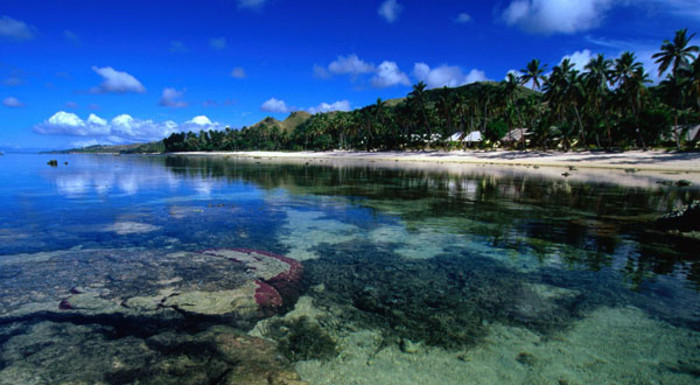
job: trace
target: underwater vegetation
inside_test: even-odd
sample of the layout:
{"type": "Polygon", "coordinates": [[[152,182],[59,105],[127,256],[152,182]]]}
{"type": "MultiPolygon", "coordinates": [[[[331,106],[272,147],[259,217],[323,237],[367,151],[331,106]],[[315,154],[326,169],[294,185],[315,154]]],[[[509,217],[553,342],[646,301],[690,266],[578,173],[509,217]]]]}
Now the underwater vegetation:
{"type": "Polygon", "coordinates": [[[341,306],[341,324],[354,323],[360,327],[381,330],[387,344],[401,345],[405,339],[447,349],[461,349],[479,344],[488,333],[489,325],[495,322],[524,327],[546,337],[570,327],[574,321],[601,306],[623,306],[630,303],[662,318],[684,318],[678,314],[664,314],[665,309],[655,308],[644,294],[630,291],[612,271],[593,273],[551,268],[532,273],[517,272],[503,266],[501,262],[466,251],[446,253],[422,260],[407,259],[392,252],[389,245],[382,246],[356,241],[340,244],[319,246],[317,252],[322,258],[304,262],[305,276],[305,287],[324,286],[324,291],[308,290],[318,306],[341,306]]]}
{"type": "Polygon", "coordinates": [[[295,361],[315,359],[328,360],[336,356],[338,352],[336,342],[317,324],[309,320],[308,317],[302,317],[292,320],[276,319],[268,324],[264,333],[265,337],[275,340],[278,344],[278,348],[290,361],[295,361]]]}

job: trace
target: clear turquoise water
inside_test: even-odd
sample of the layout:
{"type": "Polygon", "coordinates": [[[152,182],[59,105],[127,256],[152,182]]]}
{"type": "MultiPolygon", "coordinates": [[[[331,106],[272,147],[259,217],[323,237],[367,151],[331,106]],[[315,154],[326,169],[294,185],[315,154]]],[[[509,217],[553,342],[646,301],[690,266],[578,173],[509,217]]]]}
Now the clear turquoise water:
{"type": "MultiPolygon", "coordinates": [[[[489,325],[497,323],[525,329],[544,336],[565,332],[596,309],[635,307],[650,319],[693,333],[700,329],[700,241],[654,230],[653,220],[673,208],[700,198],[700,189],[668,186],[628,187],[607,183],[582,183],[539,176],[535,170],[497,173],[486,167],[469,174],[378,167],[374,165],[275,164],[271,161],[153,156],[74,155],[7,155],[0,158],[0,258],[26,253],[49,252],[74,248],[134,248],[184,250],[237,247],[268,251],[304,260],[307,292],[320,305],[348,310],[337,321],[383,332],[387,345],[397,345],[408,338],[449,352],[481,345],[489,325]],[[529,312],[513,296],[522,296],[523,284],[574,291],[580,295],[558,299],[553,309],[529,312]],[[59,167],[48,167],[48,159],[58,159],[59,167]]],[[[689,379],[698,379],[700,361],[668,368],[689,379]]],[[[0,274],[1,285],[12,285],[10,276],[0,274]]]]}

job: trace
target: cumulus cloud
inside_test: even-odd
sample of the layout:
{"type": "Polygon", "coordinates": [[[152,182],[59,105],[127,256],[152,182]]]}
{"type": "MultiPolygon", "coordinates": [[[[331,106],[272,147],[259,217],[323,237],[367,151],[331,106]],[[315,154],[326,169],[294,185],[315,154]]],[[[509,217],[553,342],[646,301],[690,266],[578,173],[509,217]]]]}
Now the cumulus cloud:
{"type": "Polygon", "coordinates": [[[184,91],[179,91],[173,88],[167,88],[163,89],[161,98],[158,104],[160,106],[174,108],[182,108],[188,106],[187,102],[180,100],[178,100],[184,96],[184,91]]]}
{"type": "Polygon", "coordinates": [[[2,104],[7,107],[13,108],[17,108],[24,107],[24,103],[20,102],[17,98],[13,97],[7,97],[3,100],[2,104]]]}
{"type": "Polygon", "coordinates": [[[546,34],[560,33],[571,34],[576,32],[589,30],[598,26],[608,10],[612,7],[614,0],[514,0],[504,11],[502,15],[504,21],[509,25],[518,27],[528,32],[546,34]]]}
{"type": "Polygon", "coordinates": [[[2,16],[0,19],[0,38],[8,39],[14,41],[19,42],[31,40],[35,38],[37,34],[37,29],[34,27],[25,23],[25,22],[14,19],[8,16],[2,16]]]}
{"type": "Polygon", "coordinates": [[[169,51],[175,53],[186,53],[189,51],[188,49],[182,41],[174,40],[172,42],[171,40],[169,47],[169,51]]]}
{"type": "Polygon", "coordinates": [[[454,21],[457,23],[464,24],[468,23],[472,21],[472,17],[467,13],[460,13],[455,19],[454,21]]]}
{"type": "Polygon", "coordinates": [[[580,72],[584,72],[584,67],[589,63],[593,56],[590,50],[586,49],[580,51],[576,51],[570,55],[564,56],[560,62],[560,65],[565,59],[569,59],[574,66],[574,69],[580,72]]]}
{"type": "Polygon", "coordinates": [[[227,41],[225,37],[222,37],[218,38],[214,38],[210,39],[209,44],[210,48],[216,50],[224,50],[227,46],[227,41]]]}
{"type": "Polygon", "coordinates": [[[221,124],[213,122],[205,116],[198,116],[181,124],[170,120],[163,122],[155,122],[151,120],[143,120],[135,118],[127,114],[118,115],[109,121],[91,113],[86,120],[81,119],[78,115],[64,111],[60,111],[41,123],[34,126],[34,132],[46,135],[62,135],[86,138],[81,142],[95,144],[99,143],[114,144],[152,141],[159,140],[173,133],[185,131],[218,130],[222,128],[221,124]]]}
{"type": "Polygon", "coordinates": [[[338,56],[336,60],[332,62],[328,65],[328,71],[333,74],[345,74],[356,75],[373,72],[375,70],[375,66],[371,63],[367,63],[359,59],[357,55],[354,54],[346,56],[338,56]]]}
{"type": "Polygon", "coordinates": [[[93,114],[88,117],[87,121],[83,120],[75,114],[63,111],[59,111],[47,120],[35,126],[34,129],[35,133],[50,135],[89,136],[104,136],[109,134],[109,129],[106,124],[105,120],[100,118],[93,114]]]}
{"type": "Polygon", "coordinates": [[[279,100],[274,97],[264,102],[261,106],[261,110],[263,111],[275,113],[286,113],[290,111],[289,107],[286,104],[283,100],[279,100]]]}
{"type": "Polygon", "coordinates": [[[432,69],[426,63],[415,63],[413,71],[413,76],[417,79],[426,83],[428,89],[436,88],[445,86],[450,87],[455,87],[476,82],[488,80],[483,70],[472,69],[466,76],[460,67],[443,65],[439,67],[432,69]]]}
{"type": "Polygon", "coordinates": [[[233,78],[240,79],[248,77],[245,71],[242,67],[235,67],[231,72],[231,75],[233,78]]]}
{"type": "Polygon", "coordinates": [[[335,111],[350,111],[351,108],[349,100],[343,100],[341,101],[337,101],[333,103],[329,104],[324,102],[315,107],[311,107],[306,110],[312,114],[321,113],[335,111]]]}
{"type": "Polygon", "coordinates": [[[262,8],[265,4],[267,0],[238,0],[238,7],[241,9],[247,9],[258,10],[262,8]]]}
{"type": "Polygon", "coordinates": [[[396,21],[403,8],[403,6],[399,4],[396,0],[385,0],[380,6],[378,10],[378,14],[386,20],[387,22],[392,23],[396,21]]]}
{"type": "Polygon", "coordinates": [[[382,88],[399,85],[403,85],[407,86],[410,85],[410,81],[407,75],[401,71],[395,62],[385,61],[379,65],[376,75],[371,80],[373,87],[382,88]]]}
{"type": "Polygon", "coordinates": [[[105,67],[99,68],[93,65],[92,70],[103,78],[103,82],[98,86],[91,89],[90,92],[95,94],[108,93],[125,93],[130,92],[141,93],[145,93],[146,91],[145,87],[133,76],[125,72],[117,71],[110,67],[105,67]]]}
{"type": "Polygon", "coordinates": [[[81,44],[81,40],[79,36],[75,33],[69,30],[64,30],[63,35],[66,40],[73,44],[77,46],[81,44]]]}
{"type": "Polygon", "coordinates": [[[334,75],[351,75],[354,82],[360,75],[367,75],[371,74],[370,82],[373,87],[382,88],[400,85],[410,85],[409,77],[403,72],[399,68],[396,62],[385,60],[378,66],[362,60],[356,54],[352,54],[347,56],[340,55],[326,67],[314,65],[313,70],[313,77],[323,79],[329,78],[334,75]]]}

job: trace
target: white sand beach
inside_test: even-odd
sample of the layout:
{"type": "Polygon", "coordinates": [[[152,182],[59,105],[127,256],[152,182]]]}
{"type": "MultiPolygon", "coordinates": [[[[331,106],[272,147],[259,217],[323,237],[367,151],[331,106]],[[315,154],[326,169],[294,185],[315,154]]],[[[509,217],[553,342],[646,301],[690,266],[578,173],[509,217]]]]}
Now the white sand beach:
{"type": "Polygon", "coordinates": [[[250,151],[240,152],[191,152],[183,154],[250,158],[259,161],[283,161],[331,164],[337,166],[348,164],[376,164],[385,167],[405,167],[447,171],[459,173],[479,167],[489,166],[493,171],[501,172],[524,171],[556,177],[566,173],[568,177],[574,180],[585,180],[608,181],[629,185],[648,185],[666,181],[672,182],[683,179],[700,185],[700,152],[680,153],[655,150],[645,151],[610,152],[565,152],[523,151],[465,151],[356,152],[352,151],[302,152],[250,151]]]}

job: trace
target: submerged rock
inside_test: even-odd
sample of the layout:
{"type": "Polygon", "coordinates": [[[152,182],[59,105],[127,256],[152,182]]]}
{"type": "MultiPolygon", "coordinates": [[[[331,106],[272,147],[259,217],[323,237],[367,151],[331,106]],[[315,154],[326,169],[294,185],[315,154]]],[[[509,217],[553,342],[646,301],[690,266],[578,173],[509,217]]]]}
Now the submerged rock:
{"type": "Polygon", "coordinates": [[[225,326],[212,326],[200,332],[192,334],[177,331],[163,331],[144,339],[133,336],[115,338],[114,331],[111,327],[93,324],[81,325],[44,321],[17,328],[6,334],[0,328],[0,337],[6,338],[0,348],[0,385],[37,384],[192,384],[305,385],[288,360],[281,356],[274,343],[261,338],[248,336],[233,328],[225,326]]]}
{"type": "Polygon", "coordinates": [[[243,330],[259,320],[292,307],[297,298],[302,272],[299,262],[279,255],[247,249],[219,249],[200,252],[166,252],[140,249],[120,250],[79,250],[0,257],[0,272],[12,271],[12,279],[0,280],[0,385],[19,384],[196,384],[305,385],[274,342],[244,334],[243,330]]]}
{"type": "Polygon", "coordinates": [[[0,281],[0,322],[38,314],[53,314],[55,318],[118,316],[163,321],[174,321],[195,317],[225,317],[240,325],[248,325],[292,306],[297,299],[302,271],[300,262],[279,255],[247,249],[218,249],[201,252],[179,252],[166,254],[158,251],[136,250],[82,250],[10,257],[0,259],[0,270],[19,272],[10,281],[0,281]]]}
{"type": "Polygon", "coordinates": [[[662,230],[675,230],[683,232],[700,231],[700,201],[692,201],[687,207],[675,210],[672,211],[660,218],[656,222],[656,227],[662,230]]]}

